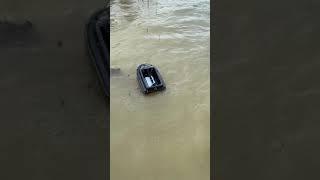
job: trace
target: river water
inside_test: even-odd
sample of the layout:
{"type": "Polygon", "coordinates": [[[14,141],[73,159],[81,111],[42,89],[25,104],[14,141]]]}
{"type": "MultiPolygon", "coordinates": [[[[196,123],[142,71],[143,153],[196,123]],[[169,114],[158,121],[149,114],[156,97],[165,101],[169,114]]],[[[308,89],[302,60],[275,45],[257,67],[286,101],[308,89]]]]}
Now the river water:
{"type": "Polygon", "coordinates": [[[210,100],[210,42],[210,9],[209,0],[191,0],[187,1],[181,0],[170,1],[166,0],[116,0],[111,2],[111,67],[120,68],[120,72],[111,74],[111,97],[110,101],[111,109],[110,121],[111,149],[111,179],[116,180],[130,179],[137,180],[202,180],[209,179],[210,137],[210,100]],[[149,63],[158,67],[167,85],[166,91],[146,96],[140,92],[136,78],[136,67],[143,63],[149,63]]]}

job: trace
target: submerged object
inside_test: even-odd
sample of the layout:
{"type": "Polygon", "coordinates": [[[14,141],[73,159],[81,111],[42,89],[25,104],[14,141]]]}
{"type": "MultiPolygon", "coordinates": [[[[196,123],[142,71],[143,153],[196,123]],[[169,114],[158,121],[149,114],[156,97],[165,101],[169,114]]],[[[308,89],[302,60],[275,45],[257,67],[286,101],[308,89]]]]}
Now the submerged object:
{"type": "Polygon", "coordinates": [[[110,58],[109,53],[110,55],[110,41],[109,36],[110,38],[109,13],[109,7],[107,7],[98,11],[91,16],[87,24],[86,29],[86,38],[88,50],[92,60],[95,67],[105,95],[108,97],[110,96],[110,61],[109,63],[110,58]]]}
{"type": "Polygon", "coordinates": [[[137,79],[142,92],[145,94],[152,93],[150,92],[160,91],[166,89],[166,86],[160,73],[158,69],[152,65],[150,64],[142,64],[138,66],[137,71],[137,79]]]}

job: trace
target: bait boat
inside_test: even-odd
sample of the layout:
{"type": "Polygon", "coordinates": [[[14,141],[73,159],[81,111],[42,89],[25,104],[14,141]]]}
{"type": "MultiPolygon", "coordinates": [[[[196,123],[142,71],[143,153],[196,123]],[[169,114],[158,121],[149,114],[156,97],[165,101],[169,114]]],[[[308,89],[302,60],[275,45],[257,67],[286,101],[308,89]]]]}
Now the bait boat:
{"type": "Polygon", "coordinates": [[[142,92],[145,94],[151,93],[157,91],[161,91],[166,89],[166,86],[160,73],[158,69],[154,66],[150,64],[142,64],[138,66],[137,71],[137,79],[142,92]]]}

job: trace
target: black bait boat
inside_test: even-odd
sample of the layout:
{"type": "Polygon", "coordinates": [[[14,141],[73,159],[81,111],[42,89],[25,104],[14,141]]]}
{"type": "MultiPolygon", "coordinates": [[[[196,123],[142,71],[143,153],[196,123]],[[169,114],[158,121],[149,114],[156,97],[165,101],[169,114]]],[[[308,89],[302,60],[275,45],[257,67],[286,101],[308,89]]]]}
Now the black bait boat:
{"type": "Polygon", "coordinates": [[[106,96],[109,97],[110,82],[109,78],[110,74],[110,66],[109,57],[110,51],[109,36],[110,32],[109,25],[109,8],[107,7],[98,11],[91,16],[86,26],[86,38],[88,50],[92,60],[95,67],[103,89],[106,96]]]}
{"type": "Polygon", "coordinates": [[[160,91],[166,89],[165,83],[164,82],[162,78],[158,69],[152,65],[148,64],[142,64],[138,66],[137,71],[137,79],[142,92],[145,94],[152,93],[150,92],[160,91]]]}

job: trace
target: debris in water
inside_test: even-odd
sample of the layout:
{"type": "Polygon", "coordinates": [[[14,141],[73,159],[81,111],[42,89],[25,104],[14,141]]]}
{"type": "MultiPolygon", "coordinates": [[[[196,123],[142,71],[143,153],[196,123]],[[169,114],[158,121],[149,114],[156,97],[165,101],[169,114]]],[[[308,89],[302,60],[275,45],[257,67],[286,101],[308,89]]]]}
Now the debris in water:
{"type": "Polygon", "coordinates": [[[111,68],[111,74],[113,75],[121,73],[120,72],[120,68],[116,67],[112,67],[114,68],[111,68]]]}

